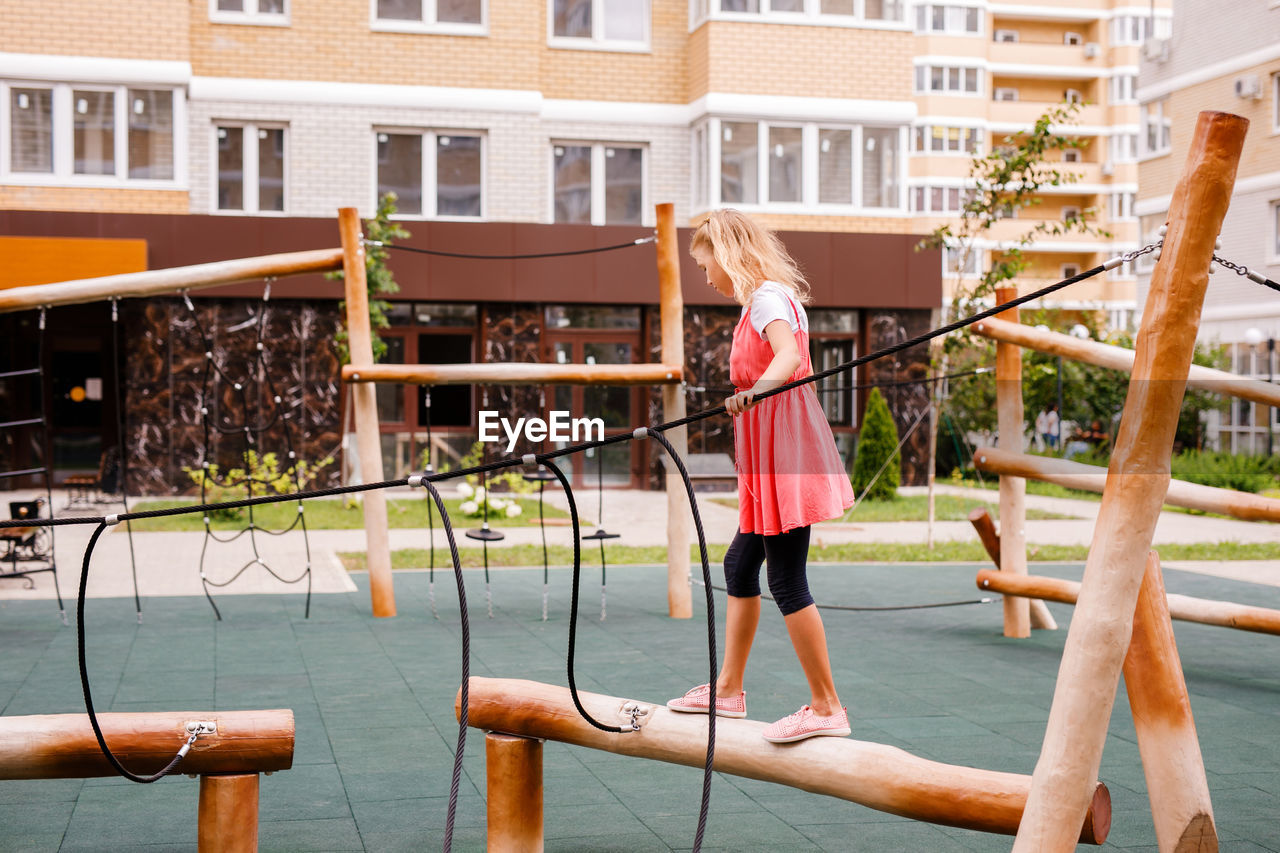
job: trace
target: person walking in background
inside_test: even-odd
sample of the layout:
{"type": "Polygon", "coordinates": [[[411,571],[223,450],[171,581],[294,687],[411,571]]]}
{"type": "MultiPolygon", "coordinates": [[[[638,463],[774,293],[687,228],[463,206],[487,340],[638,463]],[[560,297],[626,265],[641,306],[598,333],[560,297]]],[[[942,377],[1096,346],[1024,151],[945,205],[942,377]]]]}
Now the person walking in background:
{"type": "MultiPolygon", "coordinates": [[[[725,657],[716,682],[716,714],[729,717],[746,717],[745,671],[761,610],[760,570],[767,563],[769,589],[781,612],[810,689],[810,703],[764,729],[764,739],[781,744],[820,735],[845,736],[851,732],[846,708],[840,703],[832,675],[823,622],[809,590],[806,573],[811,524],[838,516],[854,504],[854,495],[835,446],[833,435],[811,383],[758,401],[756,395],[810,374],[808,319],[802,305],[808,298],[808,285],[777,237],[742,213],[729,209],[714,211],[693,233],[689,252],[705,272],[708,286],[743,306],[730,353],[730,377],[736,391],[724,404],[733,419],[740,515],[738,531],[724,558],[727,592],[725,657]]],[[[666,705],[679,712],[708,713],[711,685],[703,683],[666,705]]]]}

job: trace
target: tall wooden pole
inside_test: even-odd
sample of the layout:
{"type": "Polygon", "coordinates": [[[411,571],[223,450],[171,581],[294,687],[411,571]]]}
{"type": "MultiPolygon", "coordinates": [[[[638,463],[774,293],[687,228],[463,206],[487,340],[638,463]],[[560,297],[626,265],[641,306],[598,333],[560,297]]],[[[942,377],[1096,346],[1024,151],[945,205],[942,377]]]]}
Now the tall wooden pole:
{"type": "MultiPolygon", "coordinates": [[[[999,446],[1012,452],[1023,452],[1024,413],[1022,390],[1021,349],[1014,345],[998,342],[996,349],[996,379],[999,446]]],[[[1025,479],[1001,476],[999,482],[999,507],[1001,526],[1000,570],[1012,574],[1025,575],[1027,571],[1025,533],[1025,479]]],[[[1003,601],[1004,637],[1025,638],[1030,636],[1030,607],[1026,599],[1006,595],[1003,601]]],[[[1004,303],[1017,297],[1016,287],[996,288],[996,303],[1004,303]]],[[[1000,313],[1001,318],[1013,323],[1018,323],[1018,308],[1000,313]]]]}
{"type": "Polygon", "coordinates": [[[1135,350],[1135,362],[1075,614],[1068,633],[1042,749],[1013,851],[1073,851],[1099,766],[1121,668],[1131,637],[1135,608],[1154,529],[1170,479],[1171,448],[1197,332],[1214,246],[1227,210],[1248,121],[1227,113],[1201,112],[1198,118],[1184,173],[1173,194],[1161,258],[1154,271],[1135,350]]]}
{"type": "MultiPolygon", "coordinates": [[[[665,365],[684,365],[683,302],[679,263],[679,245],[673,203],[657,204],[657,265],[660,288],[661,344],[660,361],[665,365]]],[[[692,618],[690,575],[691,512],[683,484],[671,460],[666,460],[665,477],[667,495],[668,565],[668,605],[670,618],[692,618]]],[[[662,389],[663,421],[673,421],[684,417],[687,413],[683,385],[664,385],[662,389]]],[[[682,426],[664,433],[674,449],[683,459],[688,453],[687,427],[682,426]]]]}
{"type": "MultiPolygon", "coordinates": [[[[351,365],[356,368],[373,365],[372,334],[369,317],[365,252],[358,213],[355,208],[340,208],[339,221],[343,251],[348,340],[351,365]]],[[[396,610],[390,560],[386,500],[384,491],[374,490],[363,494],[364,519],[367,541],[367,560],[373,616],[380,618],[395,617],[396,610]]],[[[375,385],[368,383],[356,383],[352,389],[358,449],[362,480],[367,484],[384,481],[375,385]]]]}
{"type": "Polygon", "coordinates": [[[1165,852],[1194,850],[1206,853],[1219,849],[1207,778],[1169,612],[1158,555],[1154,551],[1149,554],[1135,612],[1133,633],[1123,670],[1148,790],[1159,851],[1165,852]]]}

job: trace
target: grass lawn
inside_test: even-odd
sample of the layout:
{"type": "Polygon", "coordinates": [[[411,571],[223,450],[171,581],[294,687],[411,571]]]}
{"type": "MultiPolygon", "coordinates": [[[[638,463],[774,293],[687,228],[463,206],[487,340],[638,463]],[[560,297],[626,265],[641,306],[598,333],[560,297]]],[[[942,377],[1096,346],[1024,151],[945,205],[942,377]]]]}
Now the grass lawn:
{"type": "MultiPolygon", "coordinates": [[[[891,501],[879,501],[865,500],[837,521],[858,522],[928,521],[928,495],[901,495],[891,501]]],[[[988,509],[993,518],[998,518],[998,506],[979,500],[948,495],[935,494],[935,519],[941,521],[967,520],[970,512],[979,507],[988,509]]],[[[1069,519],[1073,516],[1031,508],[1027,508],[1026,517],[1033,520],[1056,519],[1069,519]]],[[[736,509],[738,505],[737,497],[711,498],[716,503],[736,509]]]]}
{"type": "MultiPolygon", "coordinates": [[[[360,529],[364,526],[362,508],[357,502],[347,506],[343,500],[317,499],[305,502],[305,518],[308,529],[360,529]]],[[[392,528],[427,528],[427,498],[405,498],[387,500],[388,526],[392,528]]],[[[134,531],[198,531],[204,529],[201,513],[193,513],[132,521],[134,531]]],[[[280,529],[292,523],[297,513],[297,503],[292,501],[253,507],[255,525],[269,529],[280,529]]],[[[535,496],[520,499],[522,514],[514,518],[501,517],[503,527],[538,525],[538,502],[535,496]]],[[[190,506],[190,501],[143,501],[130,507],[135,512],[190,506]]],[[[216,530],[238,530],[248,522],[248,509],[242,509],[243,517],[234,519],[212,518],[212,527],[216,530]]],[[[445,504],[456,525],[470,524],[473,519],[460,512],[461,498],[445,498],[445,504]]],[[[545,518],[567,519],[569,515],[547,503],[544,508],[545,518]]],[[[434,525],[439,526],[441,522],[433,504],[434,525]]],[[[491,515],[492,522],[500,520],[491,515]]]]}
{"type": "MultiPolygon", "coordinates": [[[[921,544],[870,543],[821,545],[815,542],[809,552],[811,562],[849,563],[862,562],[959,562],[990,563],[981,543],[965,541],[937,542],[932,550],[921,544]]],[[[1280,559],[1280,543],[1253,543],[1221,542],[1159,546],[1162,561],[1193,560],[1247,560],[1280,559]]],[[[606,545],[606,557],[610,566],[662,564],[666,562],[666,548],[662,546],[638,546],[606,545]]],[[[535,566],[543,564],[541,544],[489,548],[489,566],[535,566]]],[[[1032,562],[1082,562],[1087,558],[1088,546],[1033,545],[1028,545],[1028,559],[1032,562]]],[[[421,569],[430,566],[430,553],[425,549],[401,549],[391,553],[392,569],[421,569]]],[[[548,548],[549,563],[553,566],[572,566],[572,550],[570,546],[556,545],[548,548]]],[[[338,556],[349,571],[361,571],[367,569],[364,552],[340,552],[338,556]]],[[[483,567],[483,551],[476,546],[459,549],[464,568],[483,567]]],[[[581,558],[585,569],[599,566],[599,549],[592,543],[584,543],[581,558]]],[[[451,567],[447,548],[440,547],[435,553],[435,568],[447,570],[451,567]]],[[[707,550],[713,567],[721,563],[727,545],[710,545],[707,550]]],[[[700,560],[696,544],[691,550],[694,573],[699,573],[700,560]]]]}

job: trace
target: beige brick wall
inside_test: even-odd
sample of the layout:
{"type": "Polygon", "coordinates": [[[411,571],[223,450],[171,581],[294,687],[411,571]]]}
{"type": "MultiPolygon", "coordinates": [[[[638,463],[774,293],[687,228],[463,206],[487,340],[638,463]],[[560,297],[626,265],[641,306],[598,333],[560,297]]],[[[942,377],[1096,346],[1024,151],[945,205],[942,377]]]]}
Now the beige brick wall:
{"type": "Polygon", "coordinates": [[[704,61],[709,69],[705,89],[690,89],[690,100],[712,91],[753,94],[840,98],[906,100],[912,97],[912,60],[915,36],[906,32],[851,28],[795,26],[772,24],[709,22],[699,29],[706,30],[705,49],[700,39],[691,41],[691,49],[706,50],[706,59],[691,59],[691,64],[704,61]]]}
{"type": "Polygon", "coordinates": [[[754,218],[775,230],[784,231],[812,231],[899,234],[921,233],[923,227],[910,217],[860,217],[821,215],[778,214],[763,212],[751,214],[754,218]]]}
{"type": "Polygon", "coordinates": [[[148,213],[181,214],[190,212],[188,193],[184,191],[58,187],[30,187],[7,185],[0,187],[0,209],[76,211],[103,213],[148,213]]]}
{"type": "Polygon", "coordinates": [[[95,0],[4,0],[0,5],[0,52],[161,60],[186,60],[188,56],[187,3],[183,0],[125,0],[121,2],[99,2],[95,0]]]}

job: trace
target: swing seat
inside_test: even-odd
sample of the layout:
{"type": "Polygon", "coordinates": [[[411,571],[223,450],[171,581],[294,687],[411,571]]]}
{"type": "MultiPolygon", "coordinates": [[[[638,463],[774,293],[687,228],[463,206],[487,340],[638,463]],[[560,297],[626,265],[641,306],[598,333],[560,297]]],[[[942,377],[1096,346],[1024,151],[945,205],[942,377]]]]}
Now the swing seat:
{"type": "Polygon", "coordinates": [[[505,539],[505,535],[501,532],[490,529],[487,527],[482,527],[484,528],[468,530],[465,534],[468,538],[481,541],[500,541],[505,539]]]}

